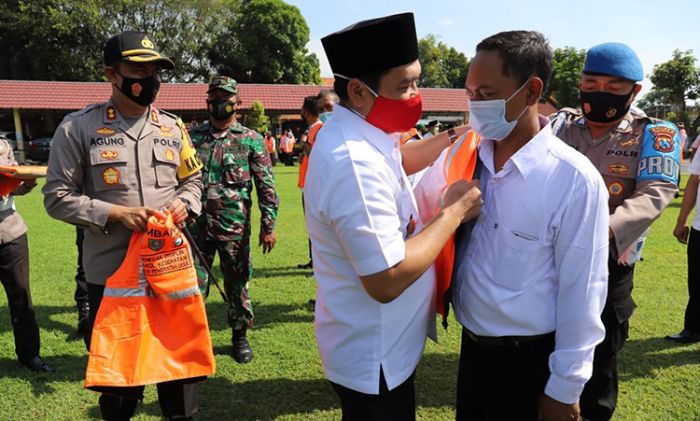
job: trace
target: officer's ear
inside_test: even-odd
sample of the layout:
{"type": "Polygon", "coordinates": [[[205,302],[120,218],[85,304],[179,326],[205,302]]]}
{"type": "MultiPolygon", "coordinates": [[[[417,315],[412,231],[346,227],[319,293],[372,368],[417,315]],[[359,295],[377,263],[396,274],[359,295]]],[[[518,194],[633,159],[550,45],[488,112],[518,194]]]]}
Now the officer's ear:
{"type": "Polygon", "coordinates": [[[118,75],[117,70],[115,67],[111,66],[105,66],[104,69],[104,74],[107,80],[112,84],[118,84],[118,75]]]}
{"type": "Polygon", "coordinates": [[[641,90],[642,88],[641,84],[635,84],[633,88],[633,90],[632,101],[633,101],[641,90]]]}
{"type": "Polygon", "coordinates": [[[531,106],[538,103],[539,99],[542,95],[544,85],[542,80],[538,77],[534,77],[529,81],[528,94],[527,105],[531,106]]]}

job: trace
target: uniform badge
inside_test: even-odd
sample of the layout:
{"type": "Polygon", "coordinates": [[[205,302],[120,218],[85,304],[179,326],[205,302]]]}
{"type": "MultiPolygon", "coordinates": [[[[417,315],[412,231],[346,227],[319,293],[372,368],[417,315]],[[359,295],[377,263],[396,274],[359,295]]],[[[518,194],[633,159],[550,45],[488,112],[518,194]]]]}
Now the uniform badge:
{"type": "Polygon", "coordinates": [[[148,37],[144,37],[141,42],[141,45],[146,48],[150,49],[154,49],[155,47],[153,43],[148,37]]]}
{"type": "Polygon", "coordinates": [[[170,161],[173,161],[175,157],[174,153],[172,149],[166,149],[165,154],[166,159],[170,161]]]}
{"type": "Polygon", "coordinates": [[[164,126],[160,127],[160,132],[161,136],[168,137],[174,136],[174,134],[172,131],[173,128],[169,126],[164,126]]]}
{"type": "Polygon", "coordinates": [[[108,106],[106,109],[106,118],[109,120],[115,120],[116,118],[116,111],[114,107],[112,106],[108,106]]]}
{"type": "Polygon", "coordinates": [[[618,143],[620,147],[628,147],[639,144],[639,140],[638,136],[636,136],[626,139],[620,140],[620,142],[618,143]]]}
{"type": "Polygon", "coordinates": [[[614,163],[609,165],[608,168],[609,171],[614,174],[624,175],[628,173],[628,168],[627,166],[623,164],[618,162],[619,163],[614,163]]]}
{"type": "Polygon", "coordinates": [[[673,138],[677,132],[675,130],[669,127],[659,126],[650,128],[650,131],[654,137],[654,142],[653,147],[658,151],[664,153],[668,153],[674,151],[674,143],[673,138]]]}
{"type": "Polygon", "coordinates": [[[153,251],[158,251],[162,248],[164,244],[164,240],[148,239],[148,247],[153,251]]]}
{"type": "Polygon", "coordinates": [[[120,154],[116,151],[112,150],[103,150],[100,155],[103,159],[108,160],[112,160],[116,159],[119,155],[120,154]]]}
{"type": "Polygon", "coordinates": [[[622,194],[623,190],[623,185],[619,182],[612,182],[608,187],[608,188],[610,195],[615,196],[622,194]]]}
{"type": "Polygon", "coordinates": [[[156,110],[154,109],[152,109],[151,112],[151,118],[152,122],[157,123],[159,123],[158,114],[156,110]]]}
{"type": "Polygon", "coordinates": [[[110,167],[105,169],[102,173],[103,180],[106,184],[111,185],[115,185],[119,183],[120,179],[120,171],[113,167],[110,167]]]}
{"type": "Polygon", "coordinates": [[[97,134],[107,136],[112,135],[116,133],[116,131],[110,128],[104,126],[99,128],[94,132],[97,134]]]}

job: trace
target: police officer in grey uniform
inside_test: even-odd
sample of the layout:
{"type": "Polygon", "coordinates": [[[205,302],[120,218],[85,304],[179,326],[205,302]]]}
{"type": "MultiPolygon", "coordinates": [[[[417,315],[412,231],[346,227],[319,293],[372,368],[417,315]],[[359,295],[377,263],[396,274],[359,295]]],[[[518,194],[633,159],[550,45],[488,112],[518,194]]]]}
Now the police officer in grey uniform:
{"type": "MultiPolygon", "coordinates": [[[[15,211],[14,196],[28,194],[36,185],[36,179],[26,179],[16,186],[14,180],[7,180],[4,175],[1,183],[12,183],[6,187],[9,191],[7,195],[0,196],[0,277],[7,296],[15,343],[15,351],[19,361],[23,365],[33,371],[50,372],[55,370],[39,357],[40,345],[40,335],[33,308],[29,286],[29,254],[27,236],[27,228],[21,216],[15,211]]],[[[0,165],[17,165],[10,142],[5,138],[0,136],[0,165]]]]}
{"type": "MultiPolygon", "coordinates": [[[[85,337],[88,348],[92,329],[107,279],[122,264],[133,231],[143,231],[147,225],[147,219],[157,208],[166,207],[172,212],[176,224],[184,221],[190,212],[199,213],[202,186],[199,161],[180,120],[152,106],[160,86],[160,69],[174,69],[173,62],[160,54],[154,44],[145,33],[126,31],[110,38],[104,46],[105,75],[112,85],[112,96],[106,103],[93,105],[67,116],[55,132],[46,185],[43,190],[46,210],[53,217],[84,228],[83,263],[87,281],[90,310],[89,324],[85,337]]],[[[159,401],[165,418],[188,419],[197,412],[195,385],[176,381],[158,384],[159,401]]],[[[143,387],[114,388],[100,397],[100,408],[105,419],[127,419],[132,416],[138,400],[142,398],[143,387]]]]}
{"type": "Polygon", "coordinates": [[[586,385],[580,399],[581,417],[591,420],[609,420],[616,406],[618,390],[616,357],[628,336],[628,320],[636,306],[632,298],[634,263],[638,259],[646,233],[652,223],[673,199],[677,191],[676,178],[679,171],[678,130],[672,123],[655,120],[630,111],[630,106],[641,88],[638,83],[644,77],[641,63],[632,49],[625,44],[606,43],[592,47],[588,52],[580,82],[580,94],[581,110],[564,109],[554,116],[552,124],[555,135],[588,157],[601,173],[609,193],[610,228],[608,295],[602,318],[606,331],[605,339],[595,350],[593,375],[586,385]]]}

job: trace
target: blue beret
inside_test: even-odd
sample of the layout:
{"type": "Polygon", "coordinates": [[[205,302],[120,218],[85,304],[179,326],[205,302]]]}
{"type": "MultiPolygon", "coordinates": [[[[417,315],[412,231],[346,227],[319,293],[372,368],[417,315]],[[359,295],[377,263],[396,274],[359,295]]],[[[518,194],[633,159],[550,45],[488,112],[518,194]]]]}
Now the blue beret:
{"type": "Polygon", "coordinates": [[[589,49],[586,56],[583,73],[597,73],[611,76],[615,76],[634,81],[640,81],[644,79],[644,75],[642,65],[636,53],[628,46],[622,43],[609,42],[597,45],[589,49]]]}

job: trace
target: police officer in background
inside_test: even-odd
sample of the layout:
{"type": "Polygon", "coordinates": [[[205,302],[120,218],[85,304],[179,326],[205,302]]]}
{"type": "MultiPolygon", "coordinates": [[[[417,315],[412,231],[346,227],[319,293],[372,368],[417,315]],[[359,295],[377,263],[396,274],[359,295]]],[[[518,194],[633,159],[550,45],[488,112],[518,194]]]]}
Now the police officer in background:
{"type": "MultiPolygon", "coordinates": [[[[200,163],[182,122],[174,116],[151,106],[159,91],[161,69],[174,69],[173,62],[160,54],[146,33],[126,31],[109,38],[104,47],[104,74],[112,86],[112,96],[106,103],[91,105],[67,116],[55,132],[44,193],[44,202],[47,212],[53,217],[84,228],[83,264],[87,281],[90,315],[85,340],[89,349],[92,329],[103,295],[120,293],[104,289],[106,281],[123,262],[133,231],[144,231],[148,218],[159,208],[168,207],[176,223],[184,222],[190,212],[197,214],[200,210],[201,182],[200,163]]],[[[190,419],[197,411],[196,384],[182,380],[157,384],[160,406],[166,419],[190,419]]],[[[129,419],[134,413],[137,403],[143,396],[143,386],[113,387],[103,393],[98,401],[104,419],[129,419]]]]}
{"type": "Polygon", "coordinates": [[[602,175],[609,193],[610,224],[609,229],[610,251],[609,262],[608,295],[602,318],[606,331],[605,340],[596,347],[592,376],[585,387],[580,399],[581,417],[591,420],[607,420],[611,418],[617,402],[618,388],[616,357],[628,336],[628,320],[636,306],[632,298],[634,264],[639,258],[640,247],[651,224],[673,199],[677,191],[676,181],[679,169],[678,129],[672,123],[653,119],[630,112],[630,106],[641,89],[639,82],[644,78],[642,65],[636,54],[629,46],[619,43],[605,43],[593,47],[588,51],[580,81],[580,96],[581,110],[564,109],[555,115],[552,125],[555,134],[590,159],[602,175]]]}
{"type": "MultiPolygon", "coordinates": [[[[14,204],[14,196],[28,194],[36,185],[36,179],[27,179],[21,182],[1,176],[3,193],[0,197],[0,277],[8,299],[15,343],[15,351],[19,362],[32,371],[51,372],[55,370],[39,357],[40,345],[40,335],[33,308],[29,286],[29,253],[27,237],[27,228],[21,216],[16,212],[14,204]]],[[[17,165],[11,144],[6,138],[0,136],[0,165],[17,165]]]]}
{"type": "Polygon", "coordinates": [[[276,244],[275,227],[279,203],[269,154],[261,135],[243,126],[235,120],[239,102],[237,83],[234,79],[226,76],[213,76],[208,89],[207,107],[210,115],[209,122],[200,125],[191,131],[192,140],[199,150],[207,144],[207,150],[199,151],[203,161],[203,178],[204,192],[202,198],[204,211],[192,231],[209,267],[213,263],[215,255],[219,254],[226,292],[229,299],[228,322],[232,329],[233,359],[239,363],[248,363],[253,357],[253,352],[245,334],[253,325],[253,308],[248,292],[248,281],[252,272],[250,253],[252,187],[255,183],[261,217],[260,222],[259,243],[264,254],[270,252],[276,244]]]}

